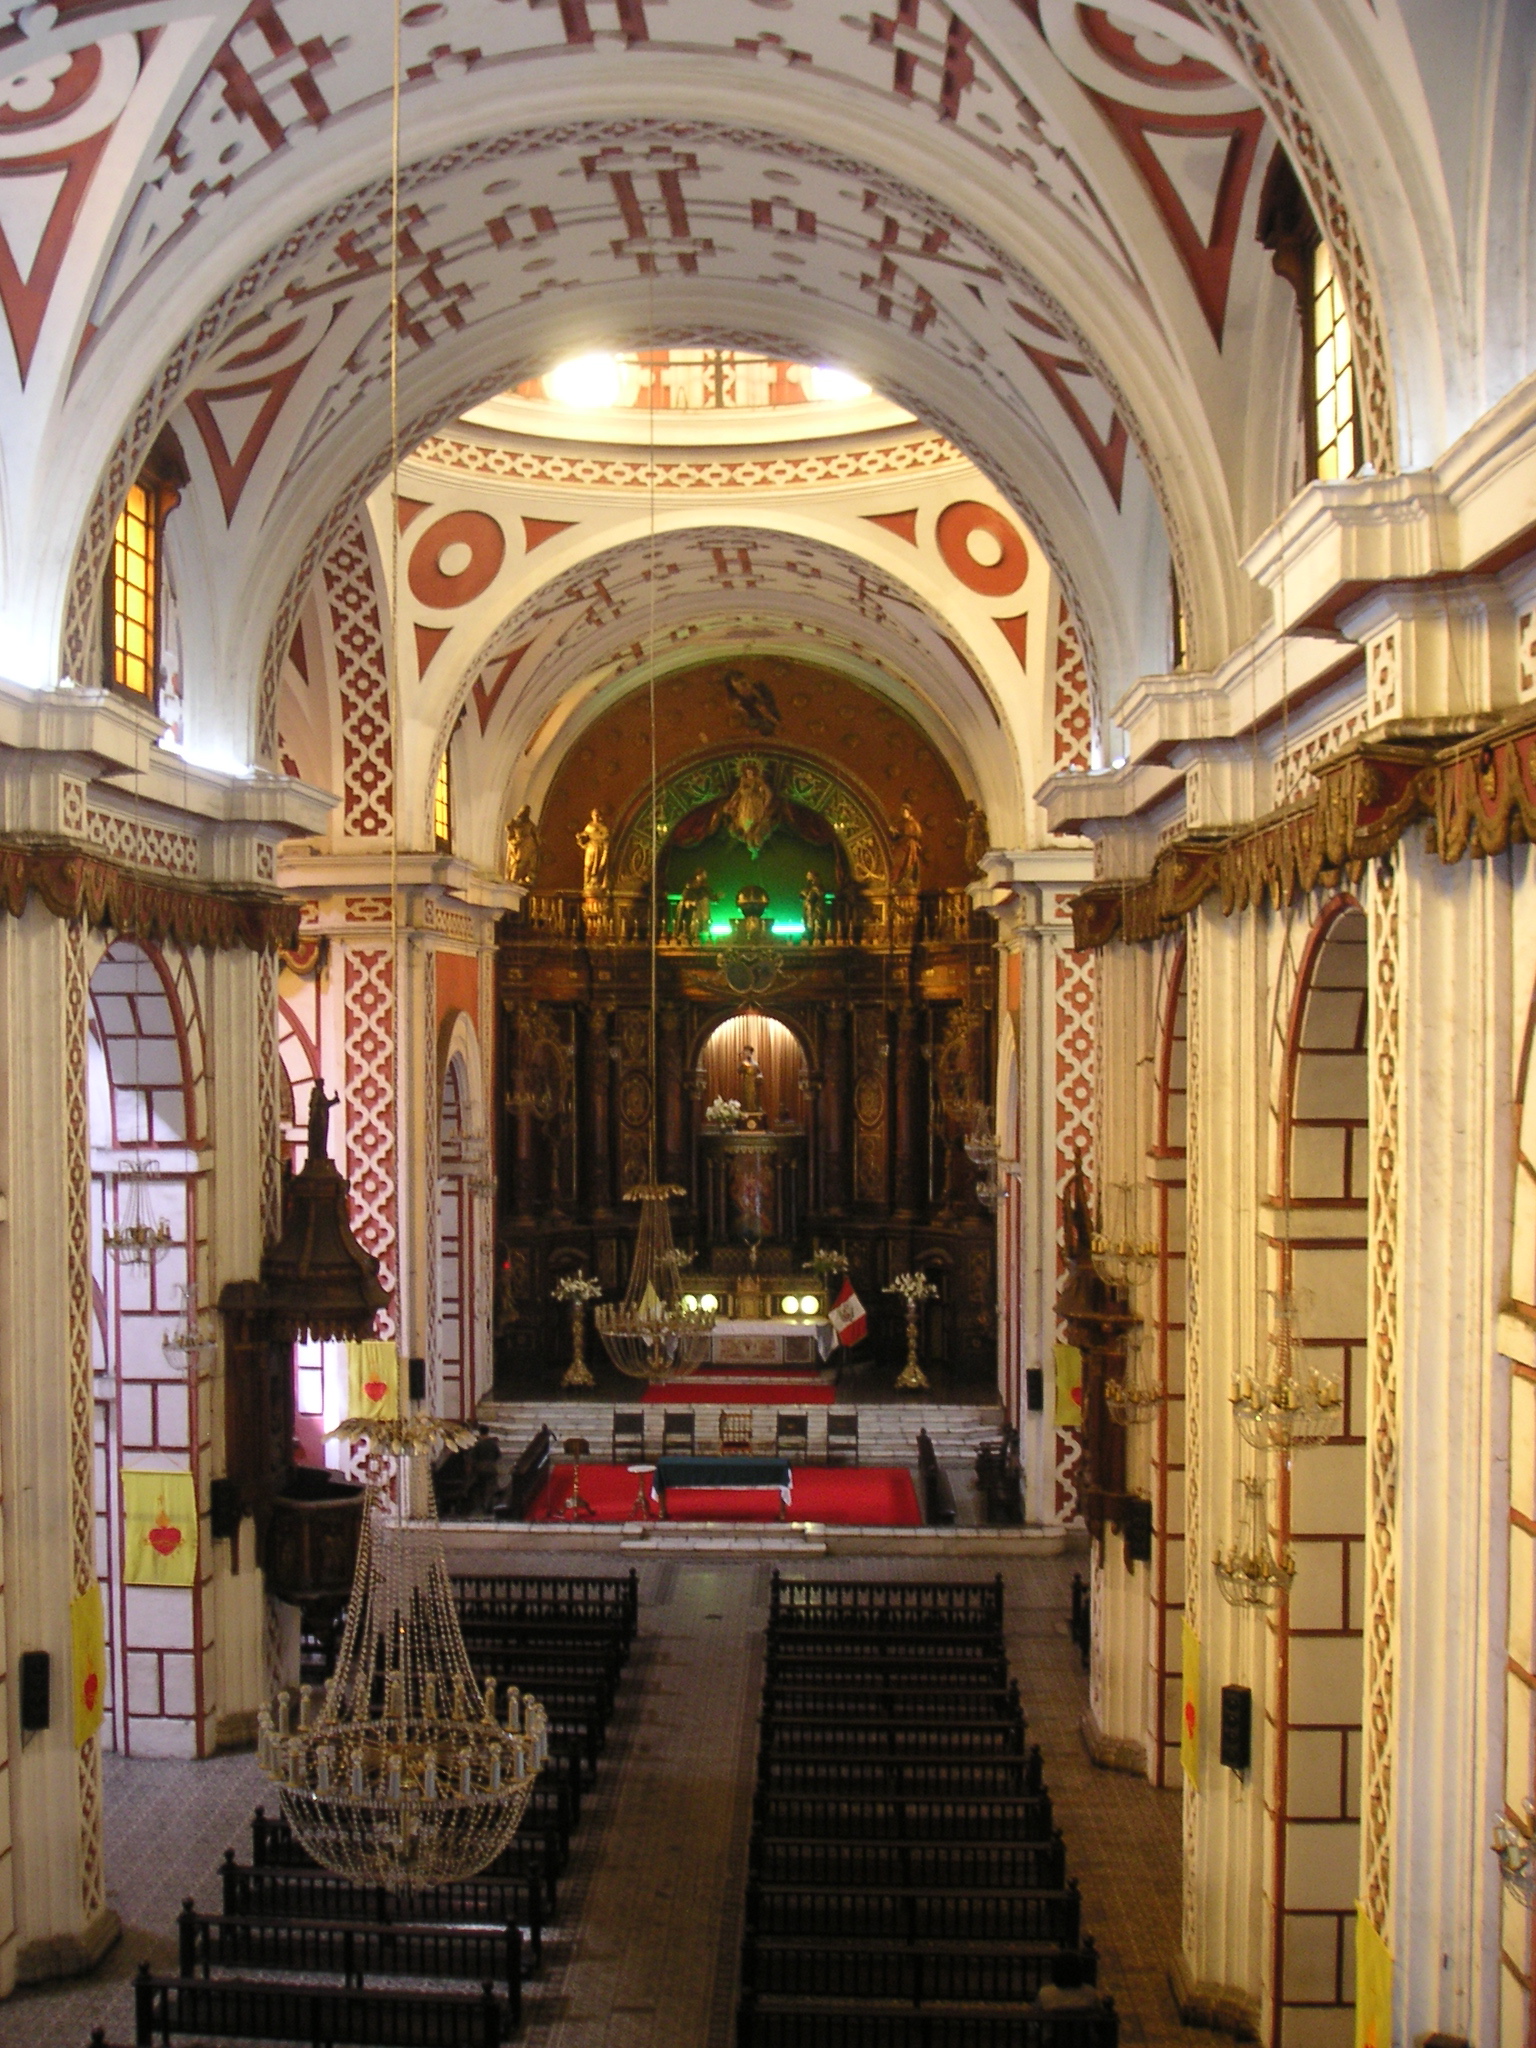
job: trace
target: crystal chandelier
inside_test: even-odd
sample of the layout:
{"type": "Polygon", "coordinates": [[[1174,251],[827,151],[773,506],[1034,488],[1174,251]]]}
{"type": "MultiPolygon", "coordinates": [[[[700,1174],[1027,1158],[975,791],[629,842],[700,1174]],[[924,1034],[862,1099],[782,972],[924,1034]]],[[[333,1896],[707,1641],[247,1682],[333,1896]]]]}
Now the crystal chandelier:
{"type": "Polygon", "coordinates": [[[1262,1479],[1248,1478],[1241,1481],[1243,1497],[1237,1539],[1229,1551],[1216,1550],[1212,1565],[1223,1597],[1234,1607],[1276,1607],[1288,1592],[1295,1575],[1294,1557],[1288,1549],[1277,1556],[1269,1541],[1267,1514],[1267,1489],[1262,1479]]]}
{"type": "Polygon", "coordinates": [[[641,1205],[636,1244],[626,1292],[620,1302],[598,1304],[593,1319],[608,1358],[618,1370],[632,1378],[653,1381],[681,1379],[695,1373],[707,1355],[717,1312],[700,1304],[688,1307],[678,1295],[678,1273],[686,1259],[673,1247],[668,1203],[686,1190],[666,1184],[648,1183],[631,1187],[624,1198],[641,1205]]]}
{"type": "Polygon", "coordinates": [[[1113,1419],[1124,1426],[1147,1421],[1168,1398],[1167,1393],[1156,1385],[1144,1368],[1144,1333],[1141,1325],[1130,1325],[1123,1332],[1125,1367],[1123,1376],[1106,1380],[1103,1389],[1106,1404],[1113,1419]]]}
{"type": "Polygon", "coordinates": [[[1343,1409],[1339,1382],[1305,1366],[1297,1324],[1297,1307],[1294,1295],[1286,1291],[1273,1296],[1274,1312],[1269,1338],[1271,1361],[1267,1374],[1234,1379],[1230,1398],[1242,1440],[1257,1449],[1290,1452],[1324,1443],[1334,1434],[1343,1409]]]}
{"type": "Polygon", "coordinates": [[[178,1289],[179,1321],[162,1336],[162,1352],[173,1369],[193,1378],[216,1349],[216,1329],[211,1311],[199,1309],[195,1285],[189,1284],[178,1289]]]}
{"type": "Polygon", "coordinates": [[[414,1460],[440,1446],[461,1449],[474,1440],[473,1430],[425,1416],[404,1420],[352,1419],[332,1434],[368,1446],[363,1472],[368,1492],[344,1634],[334,1673],[323,1685],[286,1690],[259,1711],[258,1766],[275,1785],[291,1832],[320,1867],[356,1881],[395,1887],[435,1885],[476,1875],[492,1863],[516,1832],[548,1750],[548,1720],[543,1706],[509,1686],[500,1720],[495,1679],[477,1683],[464,1646],[428,1483],[417,1487],[426,1515],[413,1525],[409,1517],[414,1460]]]}
{"type": "Polygon", "coordinates": [[[153,1266],[173,1245],[169,1221],[164,1216],[151,1220],[146,1188],[160,1177],[159,1162],[152,1160],[138,1161],[120,1160],[114,1177],[120,1192],[126,1184],[127,1196],[119,1201],[119,1227],[103,1232],[103,1245],[121,1267],[142,1268],[153,1266]]]}
{"type": "Polygon", "coordinates": [[[1513,1820],[1501,1815],[1494,1824],[1491,1846],[1499,1864],[1503,1884],[1513,1899],[1528,1909],[1536,1900],[1536,1807],[1528,1798],[1524,1803],[1522,1817],[1513,1820]]]}

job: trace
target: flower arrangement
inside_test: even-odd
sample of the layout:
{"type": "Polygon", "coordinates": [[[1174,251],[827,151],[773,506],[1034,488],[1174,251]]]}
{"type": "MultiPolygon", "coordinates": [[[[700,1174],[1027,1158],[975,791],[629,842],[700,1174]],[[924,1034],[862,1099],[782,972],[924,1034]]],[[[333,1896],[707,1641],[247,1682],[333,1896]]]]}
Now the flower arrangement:
{"type": "Polygon", "coordinates": [[[594,1277],[579,1273],[562,1275],[553,1289],[551,1298],[563,1303],[592,1301],[602,1297],[602,1284],[594,1277]]]}
{"type": "Polygon", "coordinates": [[[937,1299],[939,1290],[923,1273],[912,1271],[896,1274],[883,1292],[901,1295],[911,1309],[923,1301],[937,1299]]]}
{"type": "Polygon", "coordinates": [[[837,1275],[847,1274],[850,1265],[845,1254],[839,1251],[817,1247],[809,1260],[804,1263],[802,1270],[814,1272],[825,1284],[837,1275]]]}
{"type": "Polygon", "coordinates": [[[658,1263],[665,1267],[670,1267],[676,1273],[680,1273],[691,1265],[696,1255],[693,1250],[672,1246],[663,1251],[659,1256],[658,1263]]]}
{"type": "Polygon", "coordinates": [[[723,1129],[733,1128],[741,1119],[743,1113],[740,1101],[733,1098],[728,1100],[717,1095],[705,1111],[705,1123],[723,1129]]]}

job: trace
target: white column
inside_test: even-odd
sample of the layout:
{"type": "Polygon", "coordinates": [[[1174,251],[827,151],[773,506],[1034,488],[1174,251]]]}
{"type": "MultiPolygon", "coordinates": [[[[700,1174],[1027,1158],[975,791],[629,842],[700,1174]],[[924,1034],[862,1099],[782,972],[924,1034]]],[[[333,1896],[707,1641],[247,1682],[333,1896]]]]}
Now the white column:
{"type": "Polygon", "coordinates": [[[1361,1896],[1394,1957],[1394,2040],[1443,2032],[1485,2042],[1497,2038],[1500,1884],[1489,1841],[1501,1794],[1509,1386],[1496,1320],[1506,1287],[1513,1167],[1509,858],[1443,864],[1411,834],[1371,876],[1373,1109],[1372,1275],[1392,1274],[1396,1309],[1373,1316],[1368,1507],[1378,1568],[1367,1581],[1367,1713],[1361,1896]]]}
{"type": "Polygon", "coordinates": [[[0,914],[0,1011],[7,1025],[6,1057],[1,1070],[6,1226],[0,1237],[0,1489],[3,1493],[5,1665],[14,1675],[23,1651],[44,1651],[51,1659],[51,1723],[4,1758],[13,1711],[0,1727],[0,1778],[9,1781],[8,1842],[15,1918],[0,1957],[0,1985],[88,1969],[116,1935],[118,1918],[105,1904],[99,1737],[74,1745],[70,1602],[94,1584],[89,1177],[85,1087],[86,971],[84,931],[49,914],[34,897],[20,918],[0,914]]]}

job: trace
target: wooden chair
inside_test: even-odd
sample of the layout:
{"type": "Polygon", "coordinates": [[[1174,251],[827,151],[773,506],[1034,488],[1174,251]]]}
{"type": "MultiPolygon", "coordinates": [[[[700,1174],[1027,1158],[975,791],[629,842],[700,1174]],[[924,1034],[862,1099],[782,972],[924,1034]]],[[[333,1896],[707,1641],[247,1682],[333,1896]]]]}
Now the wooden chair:
{"type": "Polygon", "coordinates": [[[827,1435],[827,1465],[859,1465],[859,1429],[857,1409],[828,1410],[827,1435]]]}
{"type": "Polygon", "coordinates": [[[753,1416],[751,1411],[721,1411],[718,1422],[719,1451],[723,1454],[750,1455],[753,1449],[753,1416]]]}
{"type": "Polygon", "coordinates": [[[612,1460],[614,1464],[626,1464],[643,1461],[644,1456],[644,1412],[642,1408],[622,1409],[614,1408],[612,1460]]]}
{"type": "Polygon", "coordinates": [[[781,1412],[777,1414],[775,1445],[776,1456],[793,1461],[805,1462],[808,1458],[809,1444],[809,1418],[805,1412],[781,1412]]]}
{"type": "Polygon", "coordinates": [[[662,1452],[664,1456],[692,1456],[695,1451],[695,1416],[693,1410],[663,1412],[662,1452]]]}

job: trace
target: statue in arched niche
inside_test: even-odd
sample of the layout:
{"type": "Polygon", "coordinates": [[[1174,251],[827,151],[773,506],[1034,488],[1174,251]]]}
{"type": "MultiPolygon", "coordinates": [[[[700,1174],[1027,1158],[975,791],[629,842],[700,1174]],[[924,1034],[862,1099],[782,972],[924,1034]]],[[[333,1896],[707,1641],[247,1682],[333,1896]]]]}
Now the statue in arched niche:
{"type": "Polygon", "coordinates": [[[730,834],[746,845],[751,856],[755,859],[771,836],[778,818],[778,800],[758,760],[747,759],[740,764],[736,786],[722,807],[721,816],[730,834]]]}

